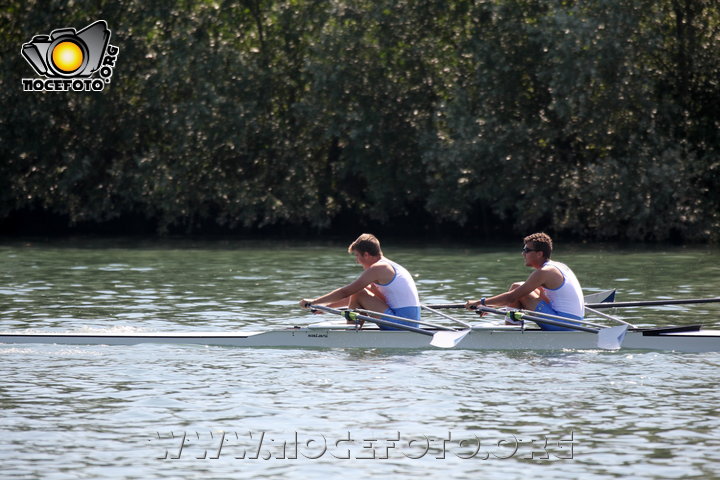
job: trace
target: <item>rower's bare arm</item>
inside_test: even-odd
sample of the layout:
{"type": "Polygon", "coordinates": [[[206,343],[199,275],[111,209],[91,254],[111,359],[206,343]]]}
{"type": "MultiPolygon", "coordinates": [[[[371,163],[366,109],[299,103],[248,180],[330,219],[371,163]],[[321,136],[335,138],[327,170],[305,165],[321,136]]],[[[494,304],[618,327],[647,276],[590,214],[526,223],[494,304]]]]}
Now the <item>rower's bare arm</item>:
{"type": "Polygon", "coordinates": [[[377,280],[378,270],[371,267],[364,271],[358,278],[351,283],[347,285],[334,290],[331,292],[313,300],[302,299],[300,305],[307,308],[307,304],[321,304],[325,305],[337,302],[342,301],[359,292],[377,280]]]}
{"type": "MultiPolygon", "coordinates": [[[[509,306],[516,304],[520,299],[530,294],[535,290],[542,287],[548,274],[541,270],[535,270],[528,278],[528,279],[517,287],[509,291],[486,299],[484,304],[492,307],[509,306]]],[[[476,308],[481,304],[481,300],[473,300],[466,302],[465,306],[469,309],[476,308]]]]}
{"type": "Polygon", "coordinates": [[[329,293],[308,302],[314,304],[327,305],[335,302],[340,301],[351,296],[354,292],[350,288],[352,284],[336,289],[329,293]]]}
{"type": "MultiPolygon", "coordinates": [[[[503,305],[508,304],[512,304],[529,295],[534,291],[540,288],[542,288],[547,280],[548,272],[544,270],[540,269],[530,274],[527,280],[518,286],[518,287],[498,296],[502,297],[501,301],[504,301],[503,305]]],[[[493,301],[497,298],[493,296],[493,301]]]]}

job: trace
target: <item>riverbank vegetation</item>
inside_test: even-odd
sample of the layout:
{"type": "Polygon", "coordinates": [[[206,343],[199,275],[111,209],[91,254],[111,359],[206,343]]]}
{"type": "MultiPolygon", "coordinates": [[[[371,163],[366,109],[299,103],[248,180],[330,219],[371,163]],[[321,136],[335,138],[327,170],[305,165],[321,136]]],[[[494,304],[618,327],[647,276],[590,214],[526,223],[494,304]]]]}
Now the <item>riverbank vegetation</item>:
{"type": "Polygon", "coordinates": [[[85,2],[8,0],[0,13],[0,46],[5,67],[0,74],[0,218],[7,232],[34,221],[93,229],[112,224],[123,230],[148,229],[159,232],[328,231],[360,225],[401,228],[410,233],[448,229],[473,233],[502,230],[520,234],[540,230],[591,240],[706,242],[720,238],[720,11],[712,0],[570,0],[415,1],[215,0],[85,2]],[[112,80],[102,92],[22,92],[21,79],[36,75],[19,51],[34,36],[64,27],[82,28],[99,19],[106,19],[119,53],[112,80]]]}

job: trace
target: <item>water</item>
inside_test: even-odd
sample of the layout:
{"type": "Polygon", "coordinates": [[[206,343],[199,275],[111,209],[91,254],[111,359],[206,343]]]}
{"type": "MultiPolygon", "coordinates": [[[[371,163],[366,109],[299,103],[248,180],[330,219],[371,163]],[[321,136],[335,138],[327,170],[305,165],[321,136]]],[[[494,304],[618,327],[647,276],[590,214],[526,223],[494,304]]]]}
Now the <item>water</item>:
{"type": "MultiPolygon", "coordinates": [[[[0,345],[0,466],[5,479],[290,478],[409,478],[430,474],[453,478],[648,478],[720,478],[719,353],[695,354],[625,351],[509,352],[249,349],[171,345],[104,346],[0,345]]],[[[300,297],[318,295],[355,277],[360,270],[339,244],[307,245],[282,243],[86,241],[0,244],[0,330],[31,329],[123,331],[264,329],[318,320],[295,307],[300,297]]],[[[558,247],[557,259],[571,264],[588,292],[618,287],[619,300],[717,296],[720,289],[720,252],[713,249],[617,249],[593,246],[558,247]]],[[[409,246],[386,244],[387,256],[406,265],[415,275],[424,301],[447,302],[496,293],[529,273],[520,260],[519,247],[482,248],[409,246]]],[[[627,309],[623,317],[641,325],[678,323],[686,310],[694,320],[718,327],[718,305],[627,309]]]]}

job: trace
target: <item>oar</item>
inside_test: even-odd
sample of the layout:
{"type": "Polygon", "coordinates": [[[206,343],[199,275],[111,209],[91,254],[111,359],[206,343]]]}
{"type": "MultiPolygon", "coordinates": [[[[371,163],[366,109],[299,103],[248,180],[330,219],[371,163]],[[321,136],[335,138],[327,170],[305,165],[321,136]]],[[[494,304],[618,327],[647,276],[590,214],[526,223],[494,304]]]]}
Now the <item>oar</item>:
{"type": "Polygon", "coordinates": [[[524,314],[535,316],[539,316],[545,318],[562,322],[564,327],[565,322],[571,321],[575,324],[583,325],[598,330],[606,327],[602,325],[585,320],[580,320],[573,318],[566,317],[558,315],[555,315],[543,312],[532,311],[524,309],[518,309],[516,310],[509,310],[510,316],[514,319],[516,313],[524,314]]]}
{"type": "MultiPolygon", "coordinates": [[[[614,290],[607,290],[605,291],[584,295],[584,301],[586,306],[595,304],[598,300],[602,302],[608,302],[614,300],[616,291],[614,290]]],[[[448,303],[446,304],[432,304],[428,307],[435,309],[450,309],[465,308],[466,303],[448,303]]],[[[601,303],[604,305],[607,303],[601,303]]]]}
{"type": "Polygon", "coordinates": [[[421,305],[421,308],[436,314],[457,323],[468,329],[472,328],[471,325],[466,322],[463,321],[438,311],[431,307],[426,305],[421,305]]]}
{"type": "Polygon", "coordinates": [[[454,309],[465,308],[466,303],[449,303],[445,304],[431,304],[426,307],[428,307],[434,309],[454,309]]]}
{"type": "MultiPolygon", "coordinates": [[[[440,331],[433,334],[431,345],[443,348],[451,348],[455,346],[470,332],[471,326],[466,323],[439,312],[434,312],[440,315],[459,323],[463,325],[467,329],[460,331],[447,327],[430,323],[387,314],[363,309],[355,309],[355,311],[369,315],[379,316],[395,320],[406,321],[410,320],[416,323],[434,328],[440,331]]],[[[399,325],[393,322],[392,327],[396,329],[399,325]]],[[[421,307],[431,311],[433,310],[421,305],[421,307]]]]}
{"type": "Polygon", "coordinates": [[[471,330],[471,325],[465,322],[438,311],[425,305],[421,305],[421,308],[436,314],[450,320],[462,325],[466,328],[459,331],[447,332],[442,335],[433,338],[432,344],[444,348],[449,348],[455,346],[464,339],[471,330]]]}
{"type": "Polygon", "coordinates": [[[430,323],[387,314],[363,309],[355,309],[355,311],[370,315],[374,315],[396,320],[405,321],[411,320],[416,323],[437,329],[442,331],[434,334],[431,345],[443,348],[451,348],[457,345],[470,331],[472,327],[468,324],[443,313],[435,311],[421,304],[421,308],[431,311],[463,325],[465,329],[460,331],[447,327],[430,323]]]}
{"type": "Polygon", "coordinates": [[[388,319],[394,320],[398,320],[404,322],[408,322],[408,321],[440,330],[455,330],[451,328],[431,323],[418,320],[411,319],[406,317],[402,317],[388,314],[364,309],[356,308],[351,311],[353,311],[361,313],[365,315],[378,316],[388,319]]]}
{"type": "MultiPolygon", "coordinates": [[[[433,337],[431,345],[443,348],[450,348],[456,345],[466,333],[456,341],[452,341],[462,332],[451,330],[440,330],[435,332],[407,325],[368,316],[349,310],[341,310],[321,305],[307,305],[312,310],[319,310],[340,315],[348,320],[353,321],[360,320],[372,322],[380,325],[421,334],[433,337]]],[[[412,319],[402,318],[407,321],[412,319]]]]}
{"type": "MultiPolygon", "coordinates": [[[[616,350],[620,348],[627,329],[627,325],[622,325],[614,327],[598,328],[592,328],[582,325],[568,323],[547,318],[542,318],[536,315],[531,315],[520,312],[509,312],[485,306],[476,306],[477,310],[488,312],[504,316],[510,313],[513,318],[517,320],[529,320],[539,324],[546,324],[586,332],[598,334],[598,348],[612,350],[616,350]]],[[[568,318],[567,321],[573,321],[568,318]]]]}
{"type": "Polygon", "coordinates": [[[675,299],[663,300],[641,301],[617,302],[599,303],[587,304],[586,307],[596,309],[630,307],[641,306],[653,306],[672,305],[691,304],[714,303],[720,302],[720,297],[714,297],[716,298],[694,299],[675,299]]]}
{"type": "MultiPolygon", "coordinates": [[[[509,314],[515,320],[529,320],[536,323],[568,328],[591,333],[597,333],[600,329],[577,324],[571,324],[548,318],[542,318],[539,316],[519,311],[507,311],[485,306],[479,305],[476,307],[472,307],[480,311],[505,316],[509,314]]],[[[573,319],[568,318],[567,321],[572,321],[573,319]]]]}
{"type": "Polygon", "coordinates": [[[597,315],[613,321],[622,324],[624,324],[631,328],[638,328],[631,323],[614,316],[609,315],[595,309],[591,308],[586,305],[585,310],[597,315]]]}

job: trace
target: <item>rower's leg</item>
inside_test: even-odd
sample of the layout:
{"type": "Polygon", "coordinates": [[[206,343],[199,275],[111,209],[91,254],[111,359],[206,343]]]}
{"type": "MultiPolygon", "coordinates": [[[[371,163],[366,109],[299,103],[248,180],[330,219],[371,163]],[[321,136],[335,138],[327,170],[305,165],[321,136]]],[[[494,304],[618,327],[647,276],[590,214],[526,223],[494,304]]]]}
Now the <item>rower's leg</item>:
{"type": "Polygon", "coordinates": [[[352,309],[359,308],[384,313],[388,308],[388,306],[382,298],[374,294],[369,289],[363,289],[363,290],[351,296],[348,307],[352,309]]]}
{"type": "Polygon", "coordinates": [[[346,297],[338,301],[327,304],[328,307],[335,308],[348,308],[350,301],[350,297],[346,297]]]}
{"type": "Polygon", "coordinates": [[[537,307],[541,300],[540,296],[534,291],[519,300],[520,308],[531,311],[534,311],[537,307]]]}
{"type": "MultiPolygon", "coordinates": [[[[515,302],[507,304],[506,306],[514,309],[518,309],[523,308],[523,298],[522,298],[520,299],[519,299],[515,302]]],[[[509,291],[515,290],[516,289],[523,285],[524,282],[516,282],[509,286],[509,291]]]]}
{"type": "MultiPolygon", "coordinates": [[[[518,299],[518,301],[513,304],[508,306],[512,308],[521,308],[527,310],[534,311],[537,307],[540,301],[545,301],[549,303],[549,301],[545,295],[542,288],[538,288],[527,295],[518,299]]],[[[521,286],[525,282],[517,282],[510,285],[510,290],[513,290],[521,286]]]]}

